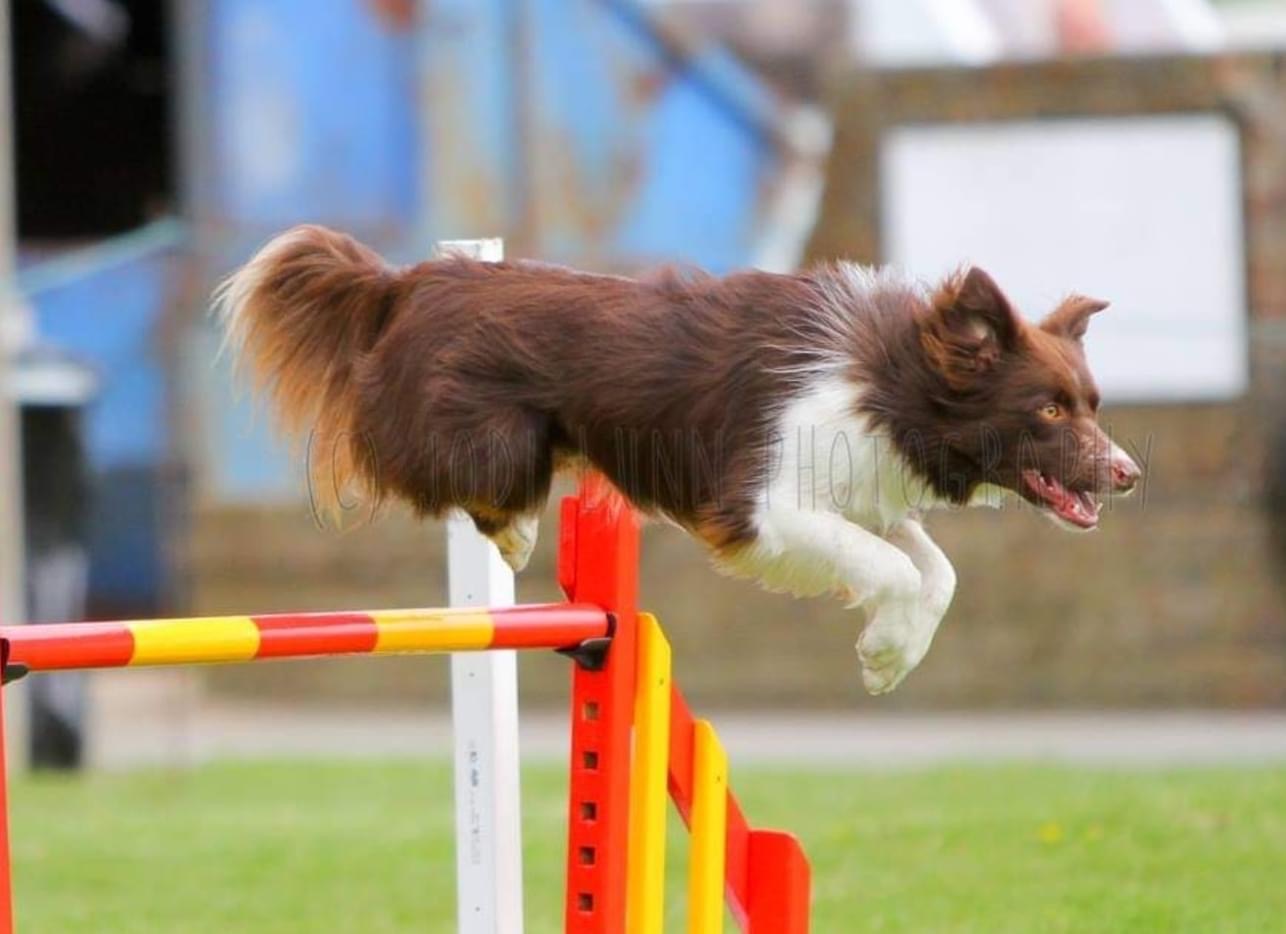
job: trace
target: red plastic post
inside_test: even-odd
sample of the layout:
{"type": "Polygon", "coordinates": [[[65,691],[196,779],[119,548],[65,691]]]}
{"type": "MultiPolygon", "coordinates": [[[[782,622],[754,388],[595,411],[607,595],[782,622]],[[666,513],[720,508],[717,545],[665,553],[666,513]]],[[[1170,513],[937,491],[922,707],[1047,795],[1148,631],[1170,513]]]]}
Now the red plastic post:
{"type": "MultiPolygon", "coordinates": [[[[4,725],[4,690],[0,687],[0,934],[13,934],[14,922],[8,819],[7,759],[4,725]]],[[[8,664],[9,647],[7,641],[0,639],[0,670],[8,664]]]]}
{"type": "Polygon", "coordinates": [[[797,839],[792,834],[767,830],[755,830],[750,832],[748,857],[749,919],[747,934],[808,934],[809,927],[811,874],[809,864],[797,839]]]}
{"type": "Polygon", "coordinates": [[[572,722],[565,925],[568,934],[619,934],[625,927],[632,715],[636,672],[636,607],[638,584],[638,526],[631,509],[599,478],[588,479],[578,497],[564,500],[562,518],[565,528],[560,537],[559,577],[571,602],[594,604],[609,612],[614,620],[613,637],[603,667],[595,671],[577,663],[572,680],[572,722]]]}

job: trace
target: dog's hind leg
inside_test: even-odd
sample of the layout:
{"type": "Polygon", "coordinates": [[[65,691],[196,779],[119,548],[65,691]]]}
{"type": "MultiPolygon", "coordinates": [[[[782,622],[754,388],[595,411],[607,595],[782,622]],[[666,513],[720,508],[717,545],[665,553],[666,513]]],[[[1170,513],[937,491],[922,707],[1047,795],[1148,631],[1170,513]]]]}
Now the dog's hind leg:
{"type": "Polygon", "coordinates": [[[534,514],[512,516],[507,524],[488,534],[489,538],[495,543],[502,557],[515,573],[522,571],[527,565],[536,543],[538,532],[538,516],[534,514]]]}
{"type": "Polygon", "coordinates": [[[457,492],[467,484],[464,507],[481,533],[493,541],[507,564],[516,572],[525,569],[537,541],[539,511],[546,501],[552,480],[553,456],[546,422],[538,416],[518,411],[489,419],[481,433],[482,441],[471,451],[467,471],[460,469],[464,464],[454,464],[457,492]]]}

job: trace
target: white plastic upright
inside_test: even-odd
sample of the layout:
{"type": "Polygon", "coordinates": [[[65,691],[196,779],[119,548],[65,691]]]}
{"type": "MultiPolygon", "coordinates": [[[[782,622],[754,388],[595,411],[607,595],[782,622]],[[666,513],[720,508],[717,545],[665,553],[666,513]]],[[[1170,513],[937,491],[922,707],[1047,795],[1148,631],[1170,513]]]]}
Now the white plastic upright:
{"type": "MultiPolygon", "coordinates": [[[[457,859],[458,930],[463,934],[522,934],[523,918],[517,680],[516,653],[511,650],[453,654],[451,660],[457,859]]],[[[468,516],[454,515],[447,522],[449,604],[453,606],[506,606],[514,603],[514,575],[491,542],[477,532],[468,516]]],[[[503,242],[498,239],[439,242],[437,253],[456,253],[487,261],[503,259],[503,242]]]]}

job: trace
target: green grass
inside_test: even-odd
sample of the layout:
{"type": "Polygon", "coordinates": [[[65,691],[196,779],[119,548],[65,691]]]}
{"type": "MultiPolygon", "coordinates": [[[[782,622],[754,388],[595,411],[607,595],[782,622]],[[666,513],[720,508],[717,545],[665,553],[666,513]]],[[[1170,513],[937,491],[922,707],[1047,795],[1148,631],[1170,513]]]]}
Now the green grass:
{"type": "MultiPolygon", "coordinates": [[[[816,934],[874,931],[951,932],[1286,931],[1286,769],[1237,769],[1137,772],[1024,767],[968,768],[899,773],[740,770],[733,779],[752,822],[799,832],[814,864],[816,934]]],[[[150,772],[82,778],[40,777],[16,782],[11,794],[20,931],[29,932],[450,932],[454,927],[450,775],[445,764],[221,764],[189,772],[150,772]]],[[[559,931],[562,868],[563,782],[559,769],[527,770],[525,791],[527,915],[530,934],[559,931]]],[[[682,841],[675,829],[669,904],[673,930],[682,930],[682,841]]]]}

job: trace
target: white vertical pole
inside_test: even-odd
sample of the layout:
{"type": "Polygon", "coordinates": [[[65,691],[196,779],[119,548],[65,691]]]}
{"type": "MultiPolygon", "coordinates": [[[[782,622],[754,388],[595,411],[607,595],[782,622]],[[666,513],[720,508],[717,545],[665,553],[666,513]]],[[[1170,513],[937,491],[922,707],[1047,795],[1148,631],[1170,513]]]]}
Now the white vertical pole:
{"type": "MultiPolygon", "coordinates": [[[[518,715],[516,652],[507,650],[453,655],[451,659],[457,858],[458,931],[462,934],[521,934],[523,927],[518,715]]],[[[514,576],[493,544],[476,530],[468,517],[454,514],[447,523],[449,605],[454,606],[504,606],[514,604],[514,576]]],[[[439,242],[437,253],[457,253],[492,262],[503,258],[503,242],[498,239],[439,242]]]]}
{"type": "MultiPolygon", "coordinates": [[[[8,356],[23,329],[21,319],[23,312],[15,283],[16,261],[16,212],[13,169],[13,113],[10,80],[9,4],[0,4],[0,619],[8,626],[22,621],[25,607],[20,435],[19,414],[8,376],[8,356]]],[[[26,761],[27,736],[25,703],[18,703],[23,692],[6,689],[5,711],[11,768],[21,768],[26,761]]]]}

